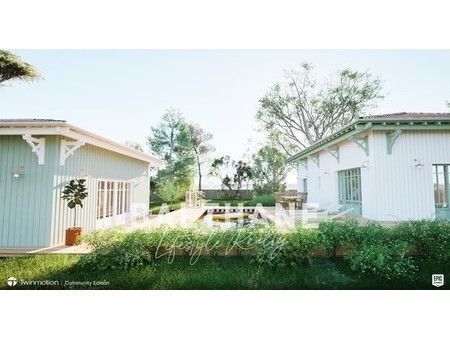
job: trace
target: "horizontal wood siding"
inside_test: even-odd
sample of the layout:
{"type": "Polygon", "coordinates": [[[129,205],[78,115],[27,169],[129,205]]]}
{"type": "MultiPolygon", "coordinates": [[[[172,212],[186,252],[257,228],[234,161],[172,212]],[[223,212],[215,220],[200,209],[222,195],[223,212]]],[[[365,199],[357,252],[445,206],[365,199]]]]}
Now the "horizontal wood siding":
{"type": "Polygon", "coordinates": [[[20,247],[29,248],[50,246],[51,208],[51,183],[53,176],[53,166],[48,164],[55,160],[51,155],[55,143],[51,141],[51,137],[46,138],[46,149],[45,160],[45,165],[38,165],[37,157],[32,151],[31,147],[19,136],[0,136],[0,247],[20,247]],[[20,174],[20,178],[13,178],[12,173],[18,169],[20,174]]]}

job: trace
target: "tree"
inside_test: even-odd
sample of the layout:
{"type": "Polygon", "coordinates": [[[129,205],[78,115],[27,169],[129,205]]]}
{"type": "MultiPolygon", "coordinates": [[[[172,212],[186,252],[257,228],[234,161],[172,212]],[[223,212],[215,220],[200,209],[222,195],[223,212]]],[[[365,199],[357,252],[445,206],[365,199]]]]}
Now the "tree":
{"type": "Polygon", "coordinates": [[[8,51],[0,50],[0,87],[3,86],[6,81],[14,80],[29,81],[40,79],[40,76],[38,72],[35,67],[23,61],[22,61],[20,57],[8,51]]]}
{"type": "Polygon", "coordinates": [[[144,152],[144,150],[141,144],[137,142],[131,141],[127,141],[126,140],[125,145],[133,149],[140,151],[140,152],[144,152]]]}
{"type": "Polygon", "coordinates": [[[231,160],[230,156],[222,156],[222,157],[214,159],[211,166],[210,174],[214,176],[219,177],[222,183],[222,190],[228,189],[225,197],[238,198],[240,195],[243,184],[247,183],[248,184],[252,177],[252,171],[250,166],[245,162],[241,160],[237,161],[231,160]]]}
{"type": "Polygon", "coordinates": [[[314,79],[311,74],[312,68],[311,64],[305,63],[301,67],[300,71],[285,72],[285,84],[276,83],[259,101],[259,108],[256,116],[263,129],[268,133],[269,141],[274,142],[289,156],[327,136],[357,118],[366,114],[368,109],[376,107],[377,102],[384,97],[381,93],[382,87],[380,79],[366,72],[358,72],[347,68],[338,72],[336,80],[330,79],[320,82],[314,79]]]}
{"type": "Polygon", "coordinates": [[[198,176],[198,190],[201,191],[203,186],[201,184],[202,180],[202,167],[207,159],[206,160],[206,156],[210,153],[215,151],[215,147],[207,142],[212,141],[213,135],[204,131],[198,124],[190,124],[189,128],[191,136],[191,142],[192,148],[195,154],[195,158],[197,166],[198,176]]]}
{"type": "Polygon", "coordinates": [[[76,226],[76,206],[78,205],[83,209],[83,201],[88,195],[87,189],[85,184],[86,180],[84,179],[74,179],[69,182],[64,188],[61,198],[68,201],[68,206],[70,209],[74,209],[75,214],[74,219],[74,229],[76,226]]]}
{"type": "Polygon", "coordinates": [[[268,195],[278,191],[282,191],[286,188],[285,181],[288,171],[286,163],[286,156],[281,151],[274,147],[269,145],[267,145],[259,149],[257,153],[253,155],[252,177],[253,183],[253,189],[256,195],[268,195]]]}
{"type": "Polygon", "coordinates": [[[182,197],[182,193],[179,187],[175,184],[166,180],[164,180],[160,182],[158,186],[157,193],[160,198],[163,202],[165,202],[169,203],[169,206],[173,211],[174,207],[173,203],[180,199],[182,197]]]}
{"type": "Polygon", "coordinates": [[[156,183],[166,180],[177,185],[182,189],[187,190],[191,185],[194,174],[195,157],[192,148],[189,127],[183,117],[181,112],[171,108],[162,116],[162,121],[155,127],[151,127],[151,134],[148,138],[148,144],[153,154],[163,158],[166,162],[165,168],[158,171],[156,183]]]}

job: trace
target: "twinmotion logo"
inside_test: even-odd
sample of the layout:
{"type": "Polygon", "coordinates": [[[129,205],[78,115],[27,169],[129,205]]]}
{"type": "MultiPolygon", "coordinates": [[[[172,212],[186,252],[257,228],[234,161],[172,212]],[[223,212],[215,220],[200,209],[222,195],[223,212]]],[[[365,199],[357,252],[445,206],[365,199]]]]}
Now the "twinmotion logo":
{"type": "Polygon", "coordinates": [[[17,279],[13,277],[9,277],[11,278],[8,278],[7,283],[10,287],[14,287],[17,283],[17,279]]]}

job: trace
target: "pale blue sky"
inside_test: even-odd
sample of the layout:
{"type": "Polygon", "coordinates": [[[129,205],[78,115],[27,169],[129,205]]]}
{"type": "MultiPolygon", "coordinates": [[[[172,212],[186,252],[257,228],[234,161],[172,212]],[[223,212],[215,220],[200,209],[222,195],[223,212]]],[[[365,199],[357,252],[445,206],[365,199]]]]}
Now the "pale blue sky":
{"type": "Polygon", "coordinates": [[[251,139],[255,142],[259,137],[255,131],[255,116],[258,106],[258,100],[274,82],[282,79],[284,69],[291,69],[306,61],[312,62],[319,76],[327,76],[332,72],[345,67],[361,70],[367,70],[383,79],[385,89],[390,93],[374,113],[386,113],[404,111],[419,111],[438,112],[447,111],[445,101],[450,99],[450,50],[13,50],[26,61],[36,66],[45,79],[32,84],[16,83],[0,89],[0,118],[43,118],[66,119],[71,123],[119,142],[131,140],[145,144],[151,126],[158,122],[165,109],[175,107],[183,111],[187,120],[196,122],[213,134],[218,155],[229,154],[236,158],[242,157],[251,139]]]}

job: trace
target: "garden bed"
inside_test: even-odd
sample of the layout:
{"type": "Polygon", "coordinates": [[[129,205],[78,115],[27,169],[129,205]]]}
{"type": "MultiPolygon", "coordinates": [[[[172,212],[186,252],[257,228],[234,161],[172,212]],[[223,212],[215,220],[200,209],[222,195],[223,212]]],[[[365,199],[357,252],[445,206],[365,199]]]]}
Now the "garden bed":
{"type": "Polygon", "coordinates": [[[321,222],[318,229],[296,229],[289,232],[279,232],[273,226],[268,228],[238,228],[219,230],[198,226],[183,228],[163,227],[146,231],[120,232],[113,229],[92,232],[83,236],[84,243],[92,248],[92,252],[83,256],[71,256],[63,255],[5,259],[0,262],[0,271],[6,275],[1,277],[32,278],[109,278],[111,288],[161,288],[219,288],[242,289],[253,288],[346,289],[375,288],[414,289],[431,288],[431,274],[446,274],[450,272],[450,223],[428,220],[403,223],[393,228],[384,228],[376,224],[358,226],[356,221],[347,220],[342,222],[333,221],[321,222]],[[125,287],[122,280],[127,272],[140,282],[131,282],[130,287],[125,287]],[[151,273],[151,278],[144,274],[151,273]]]}

